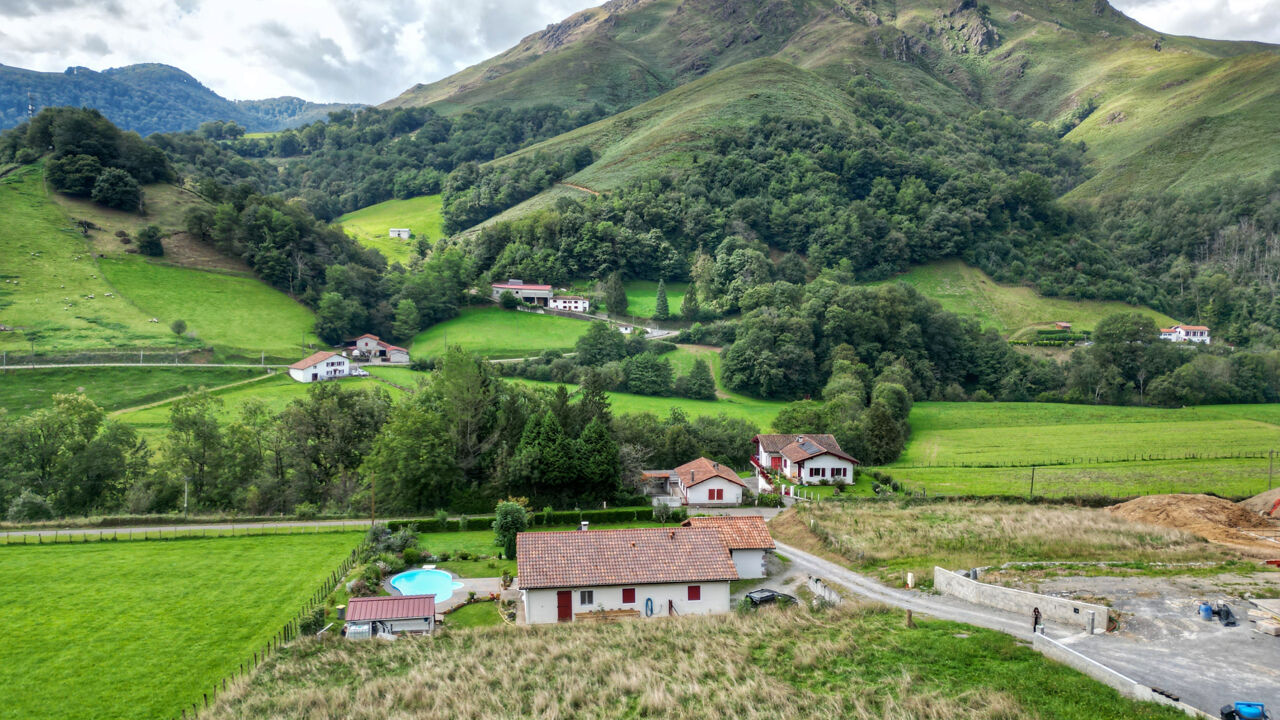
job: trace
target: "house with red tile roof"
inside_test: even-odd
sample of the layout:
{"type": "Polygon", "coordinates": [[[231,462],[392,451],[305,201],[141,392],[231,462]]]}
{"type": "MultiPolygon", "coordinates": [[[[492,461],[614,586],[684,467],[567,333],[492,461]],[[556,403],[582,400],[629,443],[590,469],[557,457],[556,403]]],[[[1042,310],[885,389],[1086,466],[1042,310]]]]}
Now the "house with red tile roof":
{"type": "Polygon", "coordinates": [[[517,535],[517,580],[523,601],[525,621],[531,624],[586,621],[620,617],[653,617],[722,613],[730,611],[730,582],[740,578],[720,531],[706,526],[554,532],[524,532],[517,535]]]}
{"type": "Polygon", "coordinates": [[[647,470],[642,473],[648,485],[660,499],[656,499],[655,503],[701,506],[734,506],[742,504],[743,492],[748,485],[729,467],[702,457],[671,470],[647,470]]]}
{"type": "Polygon", "coordinates": [[[288,371],[291,377],[297,381],[306,383],[347,377],[352,373],[349,359],[338,353],[330,351],[319,351],[289,366],[288,371]]]}
{"type": "Polygon", "coordinates": [[[504,292],[510,292],[520,301],[530,304],[544,307],[548,306],[549,302],[554,295],[552,285],[534,284],[526,283],[522,280],[513,278],[504,283],[495,283],[491,284],[492,298],[496,303],[504,292]]]}
{"type": "Polygon", "coordinates": [[[381,597],[352,598],[348,602],[345,613],[344,636],[350,639],[370,638],[378,635],[421,634],[431,633],[435,629],[436,609],[434,595],[394,595],[381,597]]]}
{"type": "Polygon", "coordinates": [[[393,345],[383,341],[377,336],[370,334],[365,334],[355,339],[353,343],[353,352],[358,358],[375,363],[410,363],[409,351],[405,348],[393,345]]]}
{"type": "Polygon", "coordinates": [[[1170,328],[1160,328],[1160,339],[1175,342],[1191,342],[1207,344],[1211,344],[1210,329],[1206,326],[1175,325],[1170,328]]]}
{"type": "Polygon", "coordinates": [[[854,466],[859,465],[858,461],[843,451],[833,436],[829,434],[768,434],[755,436],[752,441],[755,447],[752,463],[762,490],[773,484],[768,477],[772,474],[779,474],[788,481],[798,484],[840,483],[845,484],[853,482],[854,466]]]}
{"type": "Polygon", "coordinates": [[[713,528],[717,530],[729,551],[740,579],[764,578],[766,574],[765,566],[766,556],[776,548],[763,517],[757,516],[697,516],[689,518],[682,523],[683,527],[713,528]]]}

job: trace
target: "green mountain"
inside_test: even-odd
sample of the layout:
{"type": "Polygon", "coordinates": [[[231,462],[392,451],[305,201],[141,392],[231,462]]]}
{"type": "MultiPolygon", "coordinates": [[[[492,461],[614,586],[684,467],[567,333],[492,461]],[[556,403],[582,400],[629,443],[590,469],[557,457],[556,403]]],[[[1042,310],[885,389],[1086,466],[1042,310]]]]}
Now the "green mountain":
{"type": "Polygon", "coordinates": [[[291,97],[244,101],[231,101],[220,96],[180,69],[161,64],[147,63],[109,69],[99,72],[84,67],[72,67],[61,73],[39,72],[0,65],[0,129],[14,126],[27,119],[30,105],[36,113],[44,107],[70,106],[95,108],[122,129],[135,131],[142,135],[195,129],[203,122],[215,120],[234,121],[249,131],[272,131],[305,124],[326,117],[329,112],[358,106],[342,104],[318,104],[291,97]]]}
{"type": "MultiPolygon", "coordinates": [[[[447,113],[474,107],[553,103],[568,107],[599,104],[613,111],[628,109],[701,78],[699,90],[723,95],[770,92],[767,81],[718,90],[720,82],[742,83],[742,77],[724,70],[768,57],[806,72],[837,90],[855,76],[865,76],[911,100],[954,113],[997,107],[1062,129],[1068,140],[1085,141],[1096,176],[1074,191],[1077,198],[1119,192],[1195,189],[1225,178],[1244,179],[1263,176],[1280,161],[1280,87],[1273,81],[1280,69],[1280,47],[1264,44],[1163,36],[1116,11],[1104,0],[1001,0],[980,4],[972,0],[613,0],[531,35],[500,55],[435,83],[415,86],[383,107],[426,105],[447,113]]],[[[773,106],[774,111],[809,113],[816,106],[773,106]]]]}

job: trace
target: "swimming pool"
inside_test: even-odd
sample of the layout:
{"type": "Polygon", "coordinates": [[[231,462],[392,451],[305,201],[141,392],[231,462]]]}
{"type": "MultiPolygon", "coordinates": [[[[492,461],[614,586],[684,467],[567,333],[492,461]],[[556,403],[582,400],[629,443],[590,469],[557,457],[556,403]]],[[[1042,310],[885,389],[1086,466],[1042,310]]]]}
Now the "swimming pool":
{"type": "Polygon", "coordinates": [[[390,585],[404,595],[434,595],[437,603],[442,602],[450,598],[454,589],[462,587],[462,583],[455,582],[449,573],[441,570],[429,569],[417,569],[404,572],[394,576],[390,581],[390,585]]]}

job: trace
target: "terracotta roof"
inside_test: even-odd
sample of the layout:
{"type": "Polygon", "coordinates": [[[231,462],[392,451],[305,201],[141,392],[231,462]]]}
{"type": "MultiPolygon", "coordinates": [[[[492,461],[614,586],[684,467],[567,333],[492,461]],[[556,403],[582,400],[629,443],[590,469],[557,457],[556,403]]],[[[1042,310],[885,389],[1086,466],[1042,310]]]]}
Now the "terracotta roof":
{"type": "Polygon", "coordinates": [[[718,477],[739,485],[746,487],[744,483],[732,469],[714,462],[704,457],[702,457],[676,468],[671,472],[677,475],[683,487],[690,488],[712,478],[718,477]]]}
{"type": "Polygon", "coordinates": [[[721,581],[738,579],[737,572],[719,531],[711,528],[678,527],[556,532],[523,532],[517,536],[517,572],[520,589],[568,588],[619,585],[721,581]]]}
{"type": "Polygon", "coordinates": [[[319,351],[289,366],[290,369],[306,369],[340,354],[330,351],[319,351]]]}
{"type": "Polygon", "coordinates": [[[1206,326],[1177,326],[1184,330],[1206,331],[1206,332],[1210,329],[1206,326]]]}
{"type": "Polygon", "coordinates": [[[351,622],[392,620],[418,618],[434,618],[436,611],[434,595],[413,595],[409,596],[394,596],[355,598],[349,600],[346,613],[346,621],[351,622]]]}
{"type": "Polygon", "coordinates": [[[843,452],[835,438],[829,434],[774,434],[770,435],[758,435],[753,439],[767,452],[781,454],[795,463],[824,454],[830,454],[850,461],[856,464],[857,460],[843,452]]]}
{"type": "Polygon", "coordinates": [[[354,339],[357,341],[366,338],[370,338],[376,341],[381,342],[379,337],[370,333],[366,333],[354,339]]]}
{"type": "Polygon", "coordinates": [[[1175,332],[1175,328],[1161,328],[1159,333],[1166,334],[1170,334],[1175,332]]]}
{"type": "Polygon", "coordinates": [[[775,545],[762,516],[715,516],[713,517],[693,517],[684,521],[683,526],[692,527],[711,527],[719,531],[725,544],[730,550],[749,549],[773,549],[775,545]]]}
{"type": "Polygon", "coordinates": [[[550,291],[552,289],[552,285],[524,284],[494,283],[491,287],[501,289],[550,291]]]}

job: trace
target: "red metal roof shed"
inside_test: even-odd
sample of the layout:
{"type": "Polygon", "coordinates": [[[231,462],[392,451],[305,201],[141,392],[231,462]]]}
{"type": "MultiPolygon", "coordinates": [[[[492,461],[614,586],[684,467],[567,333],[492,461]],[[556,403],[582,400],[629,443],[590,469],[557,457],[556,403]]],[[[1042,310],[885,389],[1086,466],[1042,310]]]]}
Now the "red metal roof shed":
{"type": "Polygon", "coordinates": [[[346,622],[357,622],[400,620],[434,618],[436,611],[434,595],[415,595],[411,596],[394,596],[359,598],[353,598],[349,600],[346,613],[346,622]]]}

